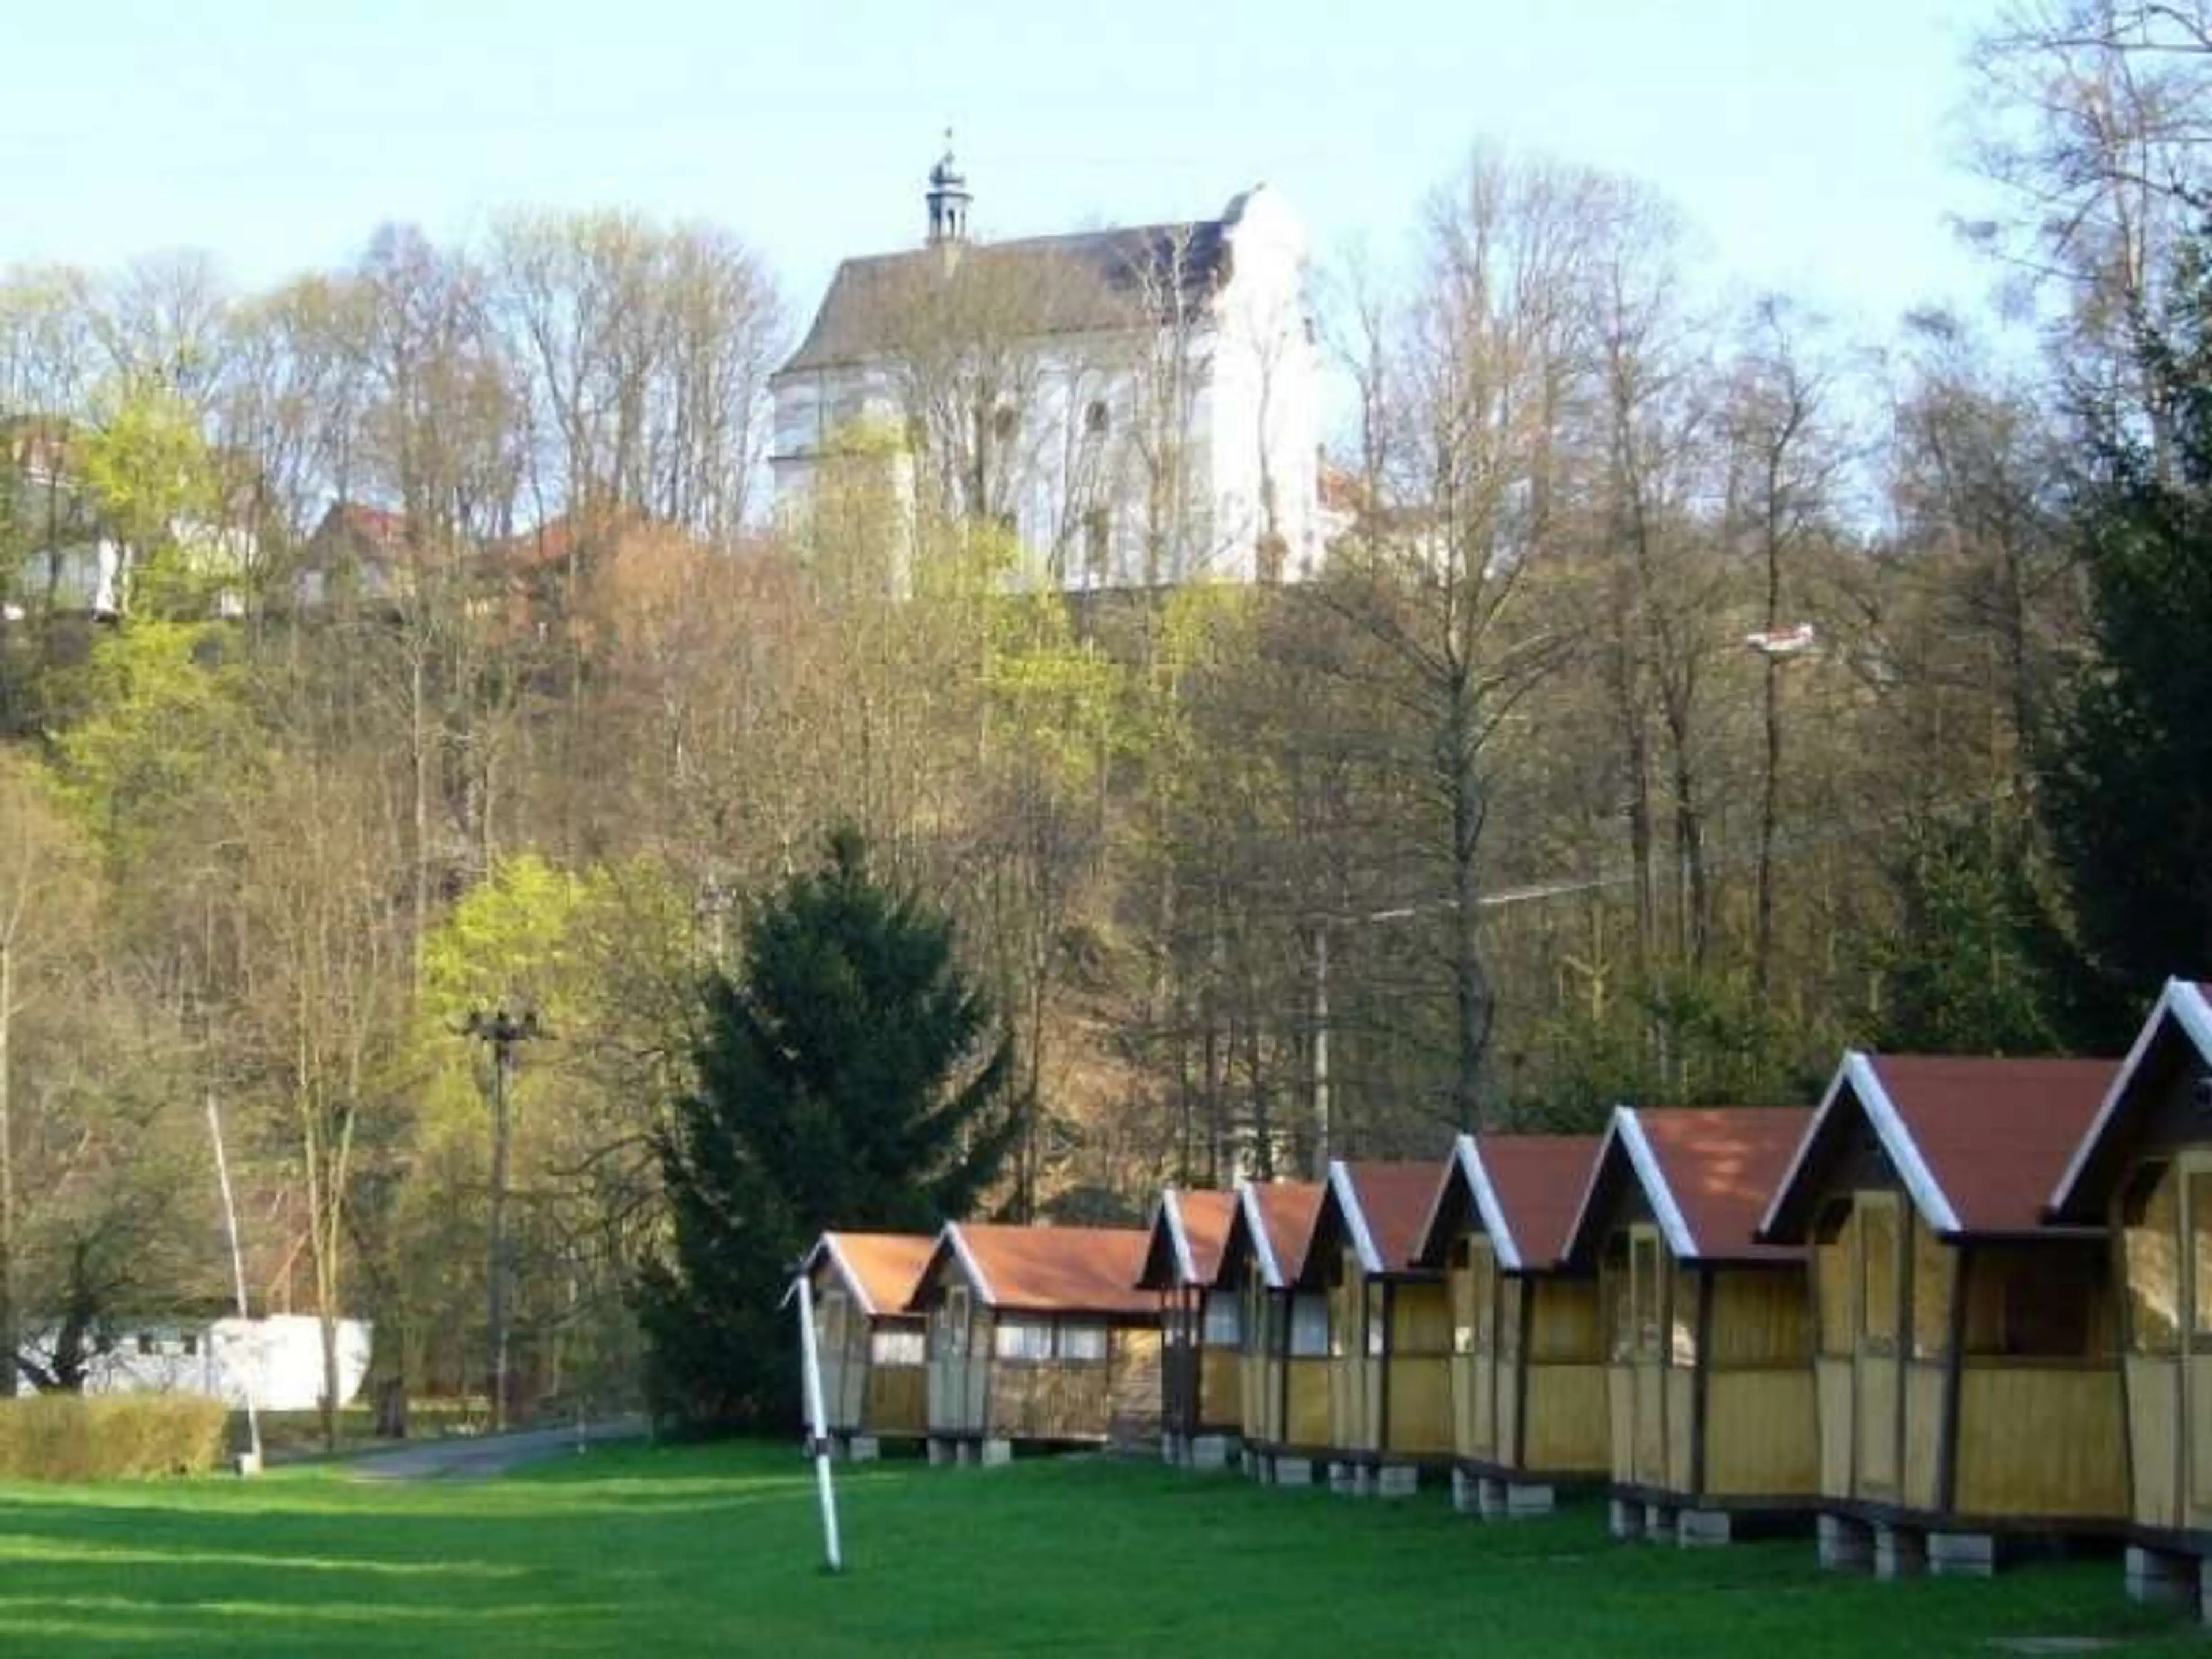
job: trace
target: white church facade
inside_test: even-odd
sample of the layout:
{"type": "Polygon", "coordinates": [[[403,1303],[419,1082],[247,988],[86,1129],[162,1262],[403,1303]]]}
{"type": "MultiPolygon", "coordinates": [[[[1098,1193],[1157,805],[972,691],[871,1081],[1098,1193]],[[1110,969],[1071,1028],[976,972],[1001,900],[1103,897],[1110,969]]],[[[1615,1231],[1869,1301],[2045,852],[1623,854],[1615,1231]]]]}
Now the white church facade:
{"type": "Polygon", "coordinates": [[[930,173],[927,246],[842,262],[798,350],[773,378],[775,488],[779,518],[799,524],[861,434],[909,512],[932,501],[955,518],[996,520],[1014,533],[1031,582],[1081,590],[1164,586],[1192,580],[1294,581],[1315,574],[1322,556],[1317,357],[1307,302],[1305,236],[1281,196],[1263,185],[1237,195],[1218,217],[1001,242],[970,241],[967,185],[948,154],[930,173]]]}

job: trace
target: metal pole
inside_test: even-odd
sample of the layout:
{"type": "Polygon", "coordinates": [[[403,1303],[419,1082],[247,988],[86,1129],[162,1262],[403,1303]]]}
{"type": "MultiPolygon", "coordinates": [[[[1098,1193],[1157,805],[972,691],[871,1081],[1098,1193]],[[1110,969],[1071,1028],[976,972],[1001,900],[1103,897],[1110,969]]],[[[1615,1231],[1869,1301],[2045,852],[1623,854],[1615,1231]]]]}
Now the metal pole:
{"type": "Polygon", "coordinates": [[[811,1431],[811,1447],[816,1467],[818,1497],[822,1513],[828,1567],[831,1572],[842,1571],[842,1555],[813,1310],[810,1274],[802,1270],[796,1274],[805,1386],[811,1431]]]}
{"type": "Polygon", "coordinates": [[[258,1367],[261,1356],[261,1345],[251,1316],[232,1183],[228,1173],[220,1115],[215,1091],[211,1085],[206,1090],[205,1106],[214,1148],[233,1273],[236,1304],[247,1346],[247,1363],[244,1369],[244,1389],[250,1448],[239,1464],[241,1475],[258,1474],[263,1464],[263,1448],[258,1421],[258,1367]]]}

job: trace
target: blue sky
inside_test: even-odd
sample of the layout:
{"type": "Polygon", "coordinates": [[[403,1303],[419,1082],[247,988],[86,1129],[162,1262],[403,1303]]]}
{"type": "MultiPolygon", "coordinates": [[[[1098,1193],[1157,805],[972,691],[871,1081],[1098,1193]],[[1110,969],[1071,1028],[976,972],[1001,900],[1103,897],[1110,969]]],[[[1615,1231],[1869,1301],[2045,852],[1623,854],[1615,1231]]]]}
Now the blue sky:
{"type": "Polygon", "coordinates": [[[465,234],[502,205],[617,205],[732,226],[760,249],[803,313],[840,255],[904,245],[921,231],[921,178],[950,120],[977,194],[976,229],[1000,234],[1212,213],[1237,189],[1263,178],[1291,195],[1323,257],[1363,241],[1385,257],[1402,246],[1423,196],[1482,138],[1635,174],[1671,196],[1703,234],[1711,279],[1744,292],[1780,287],[1869,331],[1923,299],[1977,303],[1990,276],[1945,228],[1945,214],[1977,204],[1956,124],[1970,88],[1960,58],[1984,0],[1129,0],[1077,7],[1044,0],[189,0],[26,1],[0,33],[10,64],[0,109],[0,258],[109,265],[151,250],[204,247],[246,284],[347,258],[382,220],[411,220],[441,235],[465,234]]]}

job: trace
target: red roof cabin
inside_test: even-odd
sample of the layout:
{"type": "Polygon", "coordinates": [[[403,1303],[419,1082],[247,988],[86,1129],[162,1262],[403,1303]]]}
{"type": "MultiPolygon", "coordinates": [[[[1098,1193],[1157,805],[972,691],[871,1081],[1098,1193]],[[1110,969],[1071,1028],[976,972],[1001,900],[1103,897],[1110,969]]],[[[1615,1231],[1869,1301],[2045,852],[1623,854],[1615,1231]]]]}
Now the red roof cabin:
{"type": "Polygon", "coordinates": [[[884,1439],[921,1439],[926,1429],[925,1334],[923,1319],[906,1311],[934,1243],[927,1235],[830,1231],[822,1235],[803,1263],[811,1285],[828,1435],[838,1453],[862,1462],[878,1456],[884,1439]]]}
{"type": "Polygon", "coordinates": [[[1648,1109],[1618,1107],[1598,1152],[1565,1250],[1570,1265],[1596,1271],[1607,1342],[1612,1524],[1616,1535],[1673,1537],[1686,1543],[1724,1543],[1746,1524],[1809,1512],[1817,1486],[1810,1308],[1803,1250],[1762,1243],[1754,1235],[1777,1182],[1813,1115],[1808,1108],[1648,1109]]]}
{"type": "Polygon", "coordinates": [[[1455,1503],[1464,1511],[1518,1516],[1549,1511],[1559,1484],[1603,1481],[1609,1471],[1606,1351],[1595,1272],[1566,1263],[1566,1241],[1600,1145],[1596,1136],[1462,1135],[1448,1160],[1423,1230],[1418,1260],[1444,1272],[1451,1326],[1450,1389],[1455,1503]]]}
{"type": "Polygon", "coordinates": [[[1326,1297],[1329,1413],[1325,1454],[1333,1489],[1402,1496],[1415,1491],[1422,1468],[1447,1468],[1453,1451],[1449,1392],[1450,1315],[1442,1274],[1415,1261],[1438,1176],[1434,1163],[1373,1163],[1332,1161],[1297,1287],[1326,1297]]]}
{"type": "Polygon", "coordinates": [[[1156,1443],[1161,1431],[1161,1326],[1157,1296],[1137,1287],[1149,1237],[1144,1230],[957,1224],[940,1233],[908,1306],[927,1316],[927,1430],[931,1462],[1006,1462],[1018,1443],[1040,1447],[1156,1443]]]}
{"type": "Polygon", "coordinates": [[[1208,1471],[1227,1468],[1237,1455],[1242,1420],[1242,1307],[1236,1291],[1216,1288],[1224,1244],[1238,1202],[1235,1191],[1184,1191],[1166,1188],[1153,1212],[1140,1287],[1158,1295],[1163,1326],[1163,1452],[1168,1461],[1208,1471]]]}
{"type": "Polygon", "coordinates": [[[2060,1225],[2106,1227],[2114,1272],[2128,1464],[2129,1583],[2133,1594],[2196,1600],[2212,1577],[2212,986],[2179,979],[2168,981],[2053,1186],[2048,1214],[2060,1225]]]}
{"type": "Polygon", "coordinates": [[[1847,1053],[1777,1190],[1760,1236],[1811,1250],[1823,1564],[1881,1571],[1992,1571],[2002,1539],[2118,1529],[2125,1502],[2124,1436],[2110,1275],[2100,1229],[2046,1225],[2043,1206],[2114,1073],[2112,1061],[1882,1054],[1847,1053]]]}
{"type": "Polygon", "coordinates": [[[1297,1182],[1258,1183],[1241,1180],[1217,1271],[1216,1287],[1237,1298],[1243,1340],[1240,1369],[1241,1466],[1249,1476],[1267,1484],[1310,1485],[1315,1461],[1328,1436],[1329,1368],[1326,1298],[1297,1287],[1323,1192],[1320,1183],[1297,1182]]]}

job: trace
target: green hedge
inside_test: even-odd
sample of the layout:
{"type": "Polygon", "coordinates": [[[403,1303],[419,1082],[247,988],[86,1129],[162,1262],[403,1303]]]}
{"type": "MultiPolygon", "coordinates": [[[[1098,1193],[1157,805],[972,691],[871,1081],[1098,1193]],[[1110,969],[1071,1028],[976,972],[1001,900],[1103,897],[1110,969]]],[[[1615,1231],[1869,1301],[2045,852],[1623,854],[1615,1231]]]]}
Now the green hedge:
{"type": "Polygon", "coordinates": [[[0,1401],[0,1480],[68,1481],[206,1473],[215,1467],[223,1454],[228,1411],[219,1401],[198,1397],[147,1394],[91,1396],[55,1395],[0,1401]]]}

